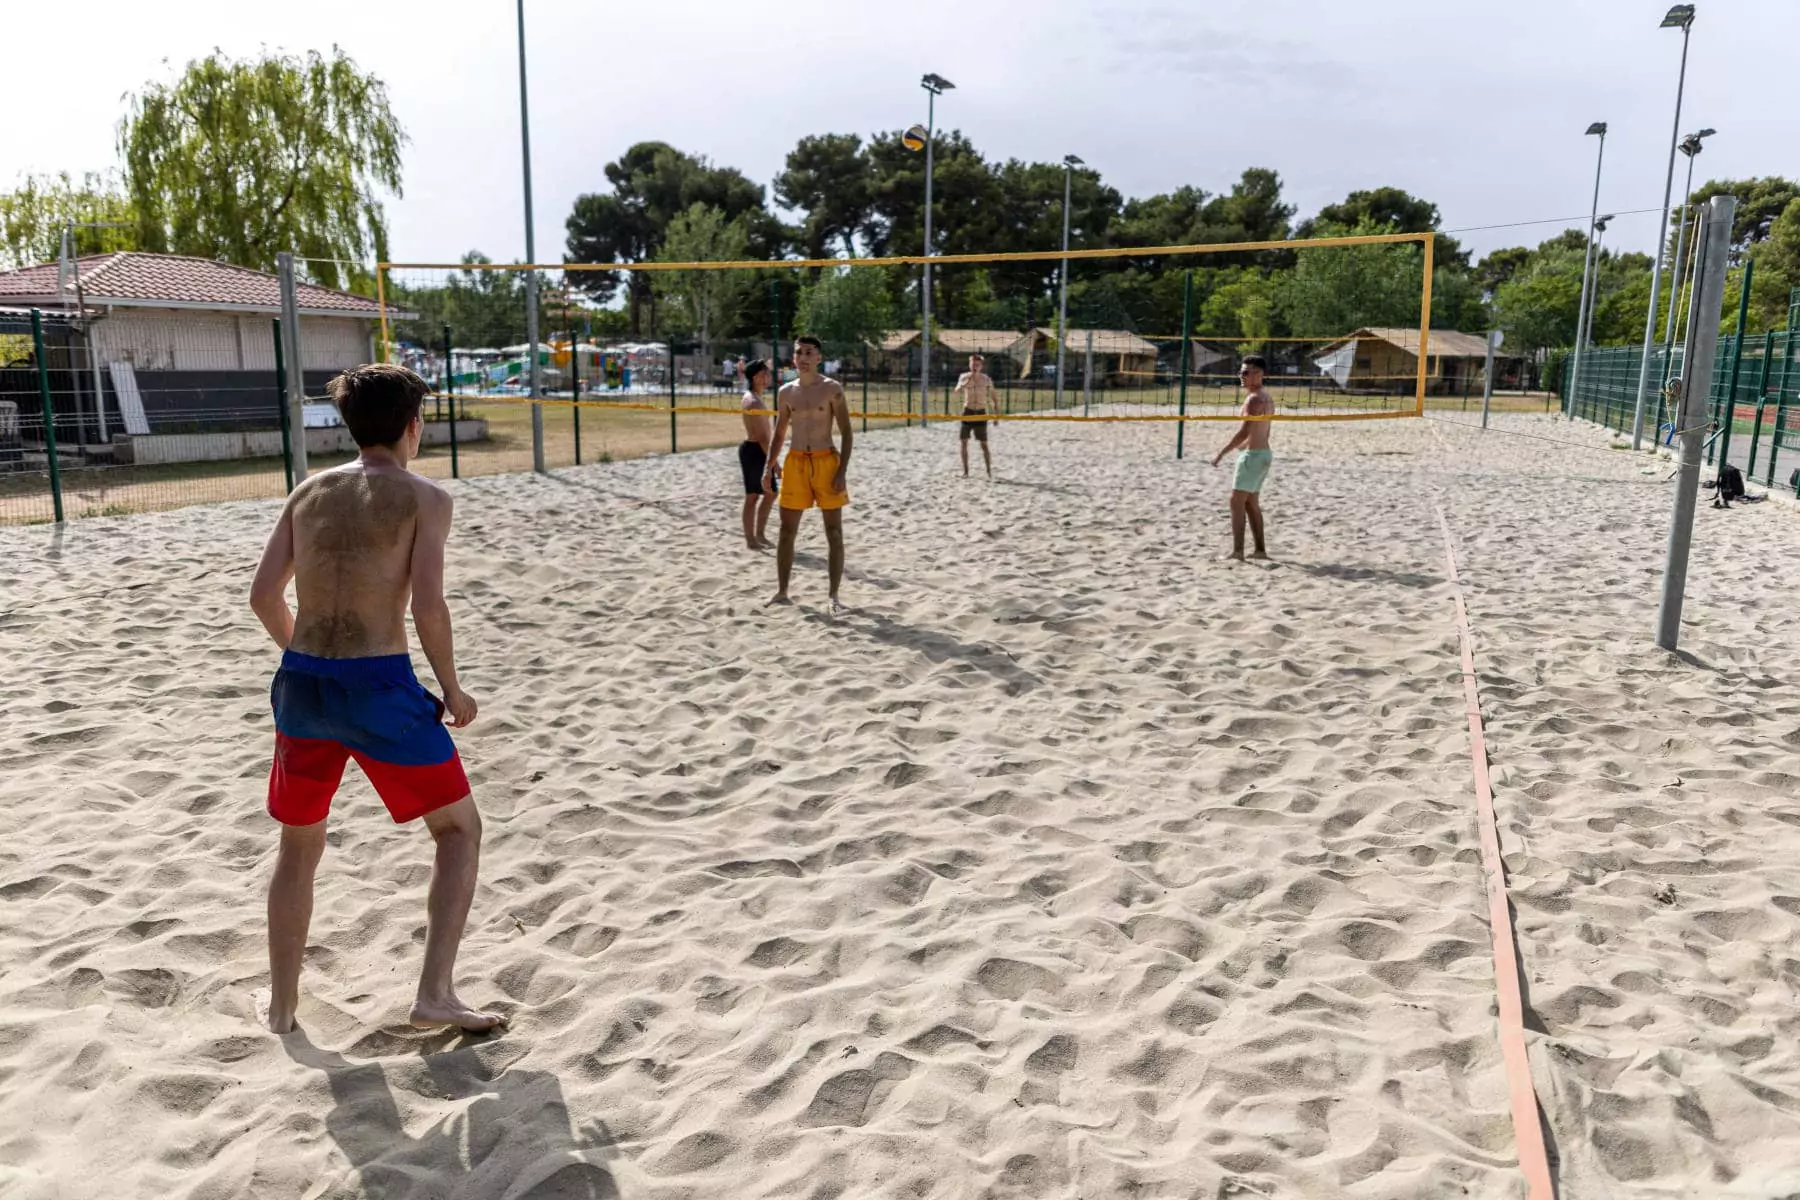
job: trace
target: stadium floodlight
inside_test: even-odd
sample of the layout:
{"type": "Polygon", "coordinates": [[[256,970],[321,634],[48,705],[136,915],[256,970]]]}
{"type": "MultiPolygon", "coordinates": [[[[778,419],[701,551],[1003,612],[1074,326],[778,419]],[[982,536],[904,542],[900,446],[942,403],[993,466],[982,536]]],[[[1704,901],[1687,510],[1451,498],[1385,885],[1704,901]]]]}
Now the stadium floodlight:
{"type": "Polygon", "coordinates": [[[922,75],[920,86],[928,92],[928,118],[926,129],[925,154],[924,254],[927,260],[923,265],[921,294],[922,312],[921,347],[921,428],[928,424],[930,363],[932,344],[931,331],[931,311],[932,273],[929,259],[933,252],[932,224],[934,103],[937,96],[956,87],[953,83],[933,72],[922,75]]]}
{"type": "MultiPolygon", "coordinates": [[[[1705,138],[1715,135],[1717,131],[1711,128],[1704,128],[1684,137],[1679,144],[1679,148],[1683,154],[1691,158],[1703,149],[1703,142],[1705,138]]],[[[1689,183],[1691,189],[1691,164],[1689,183]]]]}
{"type": "Polygon", "coordinates": [[[1569,383],[1564,400],[1565,412],[1572,416],[1574,409],[1574,399],[1587,332],[1586,325],[1592,276],[1596,251],[1595,224],[1607,125],[1604,121],[1590,123],[1585,134],[1599,136],[1595,183],[1590,215],[1590,227],[1584,262],[1584,268],[1580,298],[1578,305],[1578,324],[1575,347],[1570,366],[1569,383]]]}
{"type": "Polygon", "coordinates": [[[1059,409],[1063,403],[1066,330],[1068,271],[1068,253],[1070,233],[1070,207],[1072,174],[1075,167],[1085,165],[1083,160],[1074,154],[1064,156],[1065,176],[1065,194],[1063,200],[1062,258],[1060,263],[1059,306],[1057,337],[1056,404],[1059,409]]]}
{"type": "Polygon", "coordinates": [[[1695,8],[1690,3],[1671,7],[1661,23],[1661,28],[1681,28],[1683,37],[1675,110],[1665,182],[1665,193],[1658,233],[1644,339],[1639,383],[1634,411],[1632,445],[1634,451],[1641,450],[1646,406],[1650,391],[1650,376],[1657,310],[1659,302],[1668,221],[1685,79],[1685,70],[1695,8]]]}

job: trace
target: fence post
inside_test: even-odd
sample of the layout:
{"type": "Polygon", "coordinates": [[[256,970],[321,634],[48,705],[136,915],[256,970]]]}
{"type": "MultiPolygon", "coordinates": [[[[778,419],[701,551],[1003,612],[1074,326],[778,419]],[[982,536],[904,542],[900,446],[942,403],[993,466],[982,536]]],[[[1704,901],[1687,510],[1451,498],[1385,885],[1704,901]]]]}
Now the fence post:
{"type": "Polygon", "coordinates": [[[582,464],[580,420],[581,403],[580,394],[579,343],[574,332],[572,320],[568,316],[565,304],[565,315],[569,330],[571,363],[572,415],[574,446],[574,461],[577,466],[582,464]]]}
{"type": "Polygon", "coordinates": [[[869,346],[865,337],[862,347],[862,432],[866,434],[868,430],[869,370],[869,346]]]}
{"type": "Polygon", "coordinates": [[[272,323],[277,405],[281,438],[286,492],[291,494],[295,487],[292,448],[291,417],[287,403],[286,378],[282,324],[280,318],[273,318],[272,323]]]}
{"type": "Polygon", "coordinates": [[[1774,487],[1778,454],[1784,444],[1784,439],[1787,409],[1787,393],[1789,370],[1793,356],[1793,326],[1790,322],[1790,326],[1783,336],[1783,361],[1780,380],[1777,386],[1776,411],[1774,427],[1771,436],[1771,446],[1765,486],[1774,487]]]}
{"type": "Polygon", "coordinates": [[[908,360],[905,373],[906,377],[905,409],[906,419],[905,423],[907,428],[911,428],[913,369],[912,359],[913,353],[910,347],[907,352],[908,360]]]}
{"type": "Polygon", "coordinates": [[[55,522],[61,525],[65,520],[57,449],[46,352],[43,331],[41,310],[33,307],[31,314],[34,344],[34,357],[37,370],[55,522]]]}
{"type": "Polygon", "coordinates": [[[1722,478],[1724,466],[1730,461],[1728,457],[1732,432],[1735,421],[1737,394],[1741,369],[1741,360],[1745,337],[1744,331],[1753,278],[1755,260],[1752,258],[1745,262],[1730,375],[1725,395],[1725,410],[1718,440],[1718,460],[1722,478]]]}
{"type": "Polygon", "coordinates": [[[1657,619],[1657,645],[1672,652],[1677,648],[1700,473],[1700,445],[1704,432],[1697,418],[1703,413],[1715,355],[1726,274],[1726,259],[1737,201],[1728,194],[1713,197],[1701,211],[1694,244],[1696,284],[1690,305],[1686,347],[1683,357],[1683,390],[1675,409],[1675,425],[1680,437],[1678,481],[1667,546],[1666,563],[1657,619]]]}
{"type": "MultiPolygon", "coordinates": [[[[1494,359],[1499,330],[1490,330],[1486,336],[1484,375],[1484,388],[1482,414],[1482,429],[1488,428],[1493,386],[1494,359]]],[[[1466,371],[1465,373],[1465,397],[1467,393],[1466,371]]]]}
{"type": "Polygon", "coordinates": [[[671,331],[668,335],[669,384],[670,454],[678,453],[677,440],[676,387],[676,357],[673,333],[671,331]]]}
{"type": "Polygon", "coordinates": [[[446,390],[450,399],[450,443],[453,479],[460,479],[459,460],[458,435],[457,423],[459,415],[457,409],[454,372],[451,364],[453,344],[451,327],[446,323],[442,327],[445,351],[446,375],[446,390]]]}
{"type": "Polygon", "coordinates": [[[1756,391],[1756,407],[1750,446],[1744,473],[1746,480],[1753,478],[1766,405],[1766,394],[1774,345],[1775,331],[1771,329],[1764,335],[1762,359],[1756,391]]]}
{"type": "Polygon", "coordinates": [[[1089,328],[1086,332],[1084,365],[1083,374],[1083,417],[1089,416],[1092,394],[1093,354],[1093,330],[1089,328]]]}
{"type": "Polygon", "coordinates": [[[1184,272],[1182,329],[1181,333],[1178,414],[1183,419],[1177,421],[1177,435],[1176,458],[1181,461],[1184,453],[1185,419],[1188,395],[1191,325],[1192,293],[1192,270],[1184,272]]]}

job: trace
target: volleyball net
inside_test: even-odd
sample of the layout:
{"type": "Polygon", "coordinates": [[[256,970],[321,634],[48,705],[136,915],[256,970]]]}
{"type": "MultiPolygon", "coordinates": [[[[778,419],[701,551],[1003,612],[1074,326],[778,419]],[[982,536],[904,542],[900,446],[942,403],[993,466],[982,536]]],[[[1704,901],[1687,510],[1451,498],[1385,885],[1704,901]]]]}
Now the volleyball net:
{"type": "Polygon", "coordinates": [[[556,437],[574,436],[577,461],[584,419],[588,440],[615,457],[609,435],[654,435],[674,450],[734,441],[746,363],[775,361],[790,380],[794,338],[805,333],[821,340],[825,372],[845,385],[852,416],[870,429],[955,420],[970,394],[957,384],[974,366],[987,376],[986,410],[999,421],[1224,421],[1240,419],[1239,370],[1249,356],[1261,357],[1277,421],[1391,419],[1422,416],[1428,393],[1455,390],[1468,365],[1431,349],[1431,234],[1372,234],[1304,240],[1019,253],[759,261],[697,259],[595,264],[389,263],[378,266],[381,358],[413,367],[434,385],[429,415],[457,414],[500,426],[518,422],[519,405],[539,410],[532,419],[556,437]],[[928,275],[932,302],[928,326],[922,303],[928,275]],[[528,294],[536,288],[535,327],[528,294]]]}

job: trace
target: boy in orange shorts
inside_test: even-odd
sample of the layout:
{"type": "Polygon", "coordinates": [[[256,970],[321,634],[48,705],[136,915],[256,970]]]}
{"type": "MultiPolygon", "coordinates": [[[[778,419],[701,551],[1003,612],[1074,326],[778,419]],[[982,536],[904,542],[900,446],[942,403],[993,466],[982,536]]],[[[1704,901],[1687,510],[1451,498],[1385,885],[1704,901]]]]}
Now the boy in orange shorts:
{"type": "Polygon", "coordinates": [[[777,394],[777,417],[765,470],[765,488],[773,488],[774,468],[785,436],[792,432],[792,447],[782,467],[779,498],[780,526],[777,557],[778,589],[770,604],[790,604],[788,590],[797,533],[803,513],[815,505],[821,510],[828,546],[829,608],[834,614],[843,611],[838,596],[844,564],[841,512],[848,502],[846,475],[851,456],[853,437],[846,399],[841,384],[819,373],[823,349],[817,337],[804,335],[796,339],[793,358],[799,378],[782,386],[777,394]],[[841,437],[841,454],[832,443],[833,423],[841,437]]]}

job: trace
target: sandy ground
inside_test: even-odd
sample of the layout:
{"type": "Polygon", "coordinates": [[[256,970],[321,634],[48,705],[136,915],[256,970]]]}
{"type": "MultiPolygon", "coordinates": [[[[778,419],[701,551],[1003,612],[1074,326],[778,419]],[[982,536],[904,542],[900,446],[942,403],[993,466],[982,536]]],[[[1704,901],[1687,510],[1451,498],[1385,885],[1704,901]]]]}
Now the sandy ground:
{"type": "Polygon", "coordinates": [[[995,434],[999,480],[960,480],[949,428],[870,435],[853,465],[847,616],[825,616],[822,535],[808,520],[791,611],[764,611],[774,568],[736,542],[735,454],[718,451],[460,483],[450,571],[464,677],[484,714],[459,740],[488,823],[482,879],[461,964],[463,995],[512,1014],[496,1038],[417,1034],[404,1024],[422,938],[429,849],[420,829],[393,827],[359,775],[341,792],[314,917],[298,1034],[278,1040],[252,1024],[252,993],[266,984],[261,904],[276,839],[261,804],[271,736],[266,694],[275,655],[242,602],[273,502],[0,530],[0,797],[11,827],[0,847],[0,1196],[51,1197],[1520,1197],[1500,1059],[1455,633],[1437,505],[1448,515],[1467,589],[1528,996],[1531,1055],[1564,1197],[1791,1196],[1800,1176],[1800,606],[1779,565],[1800,558],[1800,513],[1775,503],[1702,513],[1682,659],[1655,650],[1650,635],[1671,487],[1590,427],[1509,415],[1484,436],[1448,419],[1280,427],[1268,500],[1275,567],[1218,564],[1228,472],[1206,466],[1222,427],[1201,427],[1178,464],[1168,426],[1008,426],[995,434]]]}

